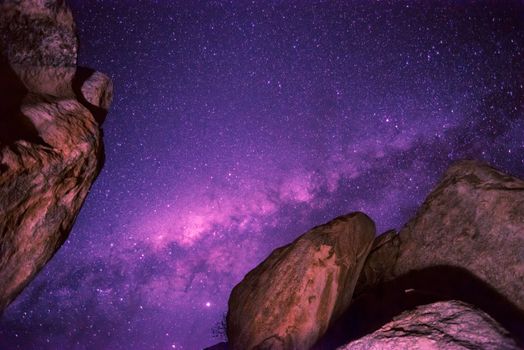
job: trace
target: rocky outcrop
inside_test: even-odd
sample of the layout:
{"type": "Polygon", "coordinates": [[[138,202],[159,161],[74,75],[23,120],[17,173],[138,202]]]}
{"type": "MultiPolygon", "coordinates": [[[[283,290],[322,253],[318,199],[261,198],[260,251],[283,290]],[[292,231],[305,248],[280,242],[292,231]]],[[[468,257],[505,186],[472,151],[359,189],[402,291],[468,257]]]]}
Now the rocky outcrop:
{"type": "Polygon", "coordinates": [[[398,257],[400,241],[397,232],[394,230],[390,230],[376,237],[369,254],[364,264],[363,268],[356,285],[354,294],[358,295],[367,290],[379,284],[391,276],[394,265],[398,257]]]}
{"type": "Polygon", "coordinates": [[[447,266],[465,269],[495,290],[524,312],[524,181],[504,174],[484,164],[473,161],[461,161],[450,167],[436,189],[429,195],[416,216],[399,233],[400,243],[399,256],[395,263],[393,276],[401,276],[411,272],[437,266],[447,266]]]}
{"type": "Polygon", "coordinates": [[[66,239],[91,185],[100,171],[103,161],[103,144],[99,122],[104,118],[112,97],[112,84],[105,75],[76,67],[77,43],[73,19],[70,11],[63,1],[20,0],[4,0],[0,5],[0,261],[0,310],[4,309],[54,254],[66,239]]]}
{"type": "Polygon", "coordinates": [[[372,328],[379,322],[397,313],[421,304],[439,300],[460,299],[481,308],[495,318],[514,334],[519,335],[524,331],[524,181],[504,174],[483,163],[472,161],[460,161],[450,167],[434,190],[429,195],[413,219],[396,235],[392,232],[378,236],[364,266],[355,290],[352,309],[345,317],[346,324],[352,324],[352,318],[357,317],[359,326],[365,329],[366,322],[372,328]]]}
{"type": "MultiPolygon", "coordinates": [[[[350,250],[341,246],[339,256],[357,256],[360,263],[367,253],[363,266],[345,271],[352,284],[347,291],[339,291],[336,295],[352,296],[351,307],[340,317],[339,309],[333,309],[333,317],[328,320],[323,316],[322,305],[332,306],[336,294],[308,310],[304,284],[308,273],[321,277],[314,284],[317,296],[326,288],[332,288],[332,281],[323,277],[331,264],[321,263],[323,269],[316,270],[319,264],[313,254],[318,254],[319,248],[294,251],[291,259],[286,255],[301,239],[276,251],[264,262],[255,269],[234,289],[230,300],[229,339],[234,348],[287,349],[333,349],[349,343],[344,349],[436,348],[443,349],[477,348],[488,349],[511,349],[522,348],[524,341],[524,228],[524,181],[504,174],[485,164],[473,161],[461,161],[450,167],[437,187],[431,193],[415,216],[398,234],[393,229],[375,238],[370,249],[350,250]],[[329,325],[328,333],[313,345],[313,340],[323,334],[329,325]]],[[[303,237],[311,237],[313,231],[303,237]]]]}
{"type": "Polygon", "coordinates": [[[448,350],[473,349],[495,350],[506,349],[504,350],[520,349],[505,329],[484,312],[462,302],[456,301],[446,301],[420,306],[413,310],[407,311],[401,314],[375,332],[339,348],[339,350],[420,349],[448,350]]]}
{"type": "Polygon", "coordinates": [[[350,303],[355,284],[372,244],[375,233],[375,224],[363,213],[353,213],[312,229],[289,245],[280,248],[272,252],[268,258],[248,274],[232,291],[229,302],[229,311],[227,317],[227,330],[230,349],[308,349],[322,336],[330,324],[346,310],[350,303]]]}

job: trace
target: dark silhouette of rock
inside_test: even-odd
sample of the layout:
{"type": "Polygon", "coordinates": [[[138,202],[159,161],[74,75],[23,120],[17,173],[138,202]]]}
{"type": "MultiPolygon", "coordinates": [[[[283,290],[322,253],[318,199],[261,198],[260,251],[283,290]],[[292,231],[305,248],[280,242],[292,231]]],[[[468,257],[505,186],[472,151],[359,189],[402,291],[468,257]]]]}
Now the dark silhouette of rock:
{"type": "Polygon", "coordinates": [[[73,18],[64,1],[54,0],[43,1],[37,0],[5,0],[0,3],[0,311],[6,307],[54,254],[66,239],[84,200],[103,163],[103,145],[100,127],[93,112],[94,108],[105,116],[111,100],[112,86],[109,78],[100,73],[95,73],[86,78],[76,69],[77,42],[73,18]]]}
{"type": "Polygon", "coordinates": [[[436,350],[449,349],[461,349],[510,350],[519,348],[508,332],[487,314],[465,303],[457,301],[446,301],[417,307],[415,310],[410,310],[401,314],[375,332],[339,348],[339,350],[408,349],[432,349],[436,350]]]}
{"type": "Polygon", "coordinates": [[[393,276],[401,276],[410,272],[434,266],[447,266],[464,268],[497,291],[524,312],[524,181],[504,174],[484,164],[473,161],[461,161],[450,167],[436,189],[432,191],[414,218],[399,233],[400,244],[399,255],[394,267],[393,276]]]}
{"type": "Polygon", "coordinates": [[[228,344],[224,342],[222,342],[206,348],[203,350],[228,350],[228,344]]]}
{"type": "Polygon", "coordinates": [[[410,310],[418,306],[441,301],[460,300],[472,305],[486,312],[514,336],[520,347],[524,349],[524,314],[503,296],[490,286],[465,269],[461,268],[445,266],[436,266],[414,271],[389,281],[385,281],[363,292],[359,295],[355,295],[350,307],[342,317],[330,328],[326,334],[312,349],[319,350],[332,350],[372,333],[401,313],[406,310],[410,310]]]}
{"type": "Polygon", "coordinates": [[[273,251],[268,258],[252,271],[233,289],[229,301],[229,309],[227,317],[227,330],[230,349],[308,349],[324,334],[330,324],[340,316],[349,306],[357,279],[363,264],[371,248],[375,233],[375,226],[371,219],[362,213],[353,213],[336,219],[326,224],[315,228],[300,237],[292,243],[273,251]]]}

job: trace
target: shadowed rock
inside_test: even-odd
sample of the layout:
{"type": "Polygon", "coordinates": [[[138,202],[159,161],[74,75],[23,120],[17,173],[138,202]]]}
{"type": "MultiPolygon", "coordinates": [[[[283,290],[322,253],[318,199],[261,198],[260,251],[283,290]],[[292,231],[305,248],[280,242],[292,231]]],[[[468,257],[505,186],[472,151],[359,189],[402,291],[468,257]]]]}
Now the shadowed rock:
{"type": "Polygon", "coordinates": [[[524,314],[493,288],[465,269],[461,268],[445,266],[436,266],[414,271],[390,281],[381,283],[355,296],[347,312],[331,327],[323,338],[312,348],[316,350],[332,350],[372,333],[401,313],[407,310],[411,310],[420,305],[424,305],[440,301],[459,300],[474,306],[488,314],[512,334],[520,347],[524,349],[524,314]]]}
{"type": "Polygon", "coordinates": [[[497,291],[524,312],[524,181],[504,174],[484,164],[473,161],[462,161],[451,166],[438,186],[427,198],[416,216],[399,232],[400,244],[400,253],[395,265],[393,274],[398,277],[409,272],[435,266],[447,266],[464,268],[497,291]]]}
{"type": "Polygon", "coordinates": [[[6,307],[54,254],[66,239],[91,185],[101,169],[103,161],[103,146],[100,127],[92,111],[93,106],[107,112],[112,94],[112,85],[107,77],[97,72],[94,79],[84,79],[78,75],[76,65],[77,43],[71,12],[63,1],[20,0],[5,0],[0,3],[0,233],[0,311],[6,307]]]}
{"type": "Polygon", "coordinates": [[[515,350],[520,349],[506,330],[484,312],[462,302],[456,301],[447,301],[417,307],[415,310],[406,311],[398,316],[375,332],[339,348],[339,350],[418,349],[450,350],[455,349],[515,350]]]}
{"type": "MultiPolygon", "coordinates": [[[[428,197],[414,218],[397,234],[392,230],[375,238],[367,256],[363,249],[361,257],[366,259],[363,266],[348,273],[353,284],[339,295],[353,295],[351,306],[341,315],[336,311],[327,323],[317,309],[307,312],[305,317],[298,311],[308,293],[301,284],[306,271],[313,271],[317,260],[309,250],[297,251],[297,256],[288,260],[286,254],[300,239],[290,245],[279,249],[254,270],[232,292],[228,322],[230,346],[234,349],[334,349],[344,344],[349,349],[429,348],[438,349],[518,349],[524,344],[524,196],[524,181],[506,175],[484,164],[473,161],[460,161],[449,168],[443,179],[428,197]],[[278,270],[281,261],[293,261],[288,264],[278,270]],[[305,320],[311,320],[315,325],[302,326],[305,320]],[[311,341],[316,337],[321,339],[313,345],[311,341]],[[402,315],[391,321],[393,317],[405,311],[402,315]],[[419,306],[437,302],[428,306],[419,306]]],[[[318,290],[329,288],[331,282],[324,279],[316,284],[318,290]]],[[[319,276],[325,276],[325,272],[314,271],[319,276]]],[[[331,305],[329,299],[320,305],[331,305]]]]}
{"type": "Polygon", "coordinates": [[[216,344],[212,346],[206,348],[203,350],[228,350],[228,344],[224,342],[223,342],[216,344]]]}
{"type": "Polygon", "coordinates": [[[371,219],[362,213],[354,213],[336,219],[324,225],[316,227],[293,242],[272,252],[268,258],[252,271],[233,289],[229,301],[229,310],[227,318],[227,329],[230,349],[309,349],[324,333],[330,324],[344,312],[350,303],[357,278],[371,247],[375,233],[375,226],[371,219]]]}
{"type": "Polygon", "coordinates": [[[369,254],[365,262],[355,288],[354,294],[356,296],[369,289],[381,283],[390,276],[395,263],[398,257],[400,240],[395,230],[390,230],[376,237],[369,254]]]}
{"type": "Polygon", "coordinates": [[[524,181],[506,175],[484,164],[473,161],[461,161],[450,167],[441,181],[428,197],[414,218],[396,236],[393,231],[377,237],[363,268],[354,293],[356,299],[348,311],[316,348],[321,349],[332,349],[331,343],[341,345],[375,330],[400,312],[420,304],[442,300],[456,299],[465,301],[487,312],[499,322],[521,342],[524,329],[523,299],[524,295],[524,181]]]}

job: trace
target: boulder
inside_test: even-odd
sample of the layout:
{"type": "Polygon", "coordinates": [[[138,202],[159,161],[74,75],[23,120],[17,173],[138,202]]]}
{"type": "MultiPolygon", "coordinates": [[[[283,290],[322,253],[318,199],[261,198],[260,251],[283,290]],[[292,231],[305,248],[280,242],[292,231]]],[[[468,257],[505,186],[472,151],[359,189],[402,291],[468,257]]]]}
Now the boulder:
{"type": "Polygon", "coordinates": [[[323,335],[331,323],[339,317],[349,306],[357,279],[374,240],[375,226],[372,220],[363,213],[353,213],[336,219],[326,224],[315,228],[301,236],[289,245],[277,249],[271,253],[267,259],[247,274],[243,280],[233,289],[229,301],[229,309],[227,317],[227,330],[229,345],[232,349],[308,349],[323,335]]]}
{"type": "Polygon", "coordinates": [[[75,25],[71,11],[64,1],[56,0],[47,1],[41,0],[3,0],[0,4],[0,50],[17,76],[29,91],[40,94],[46,94],[73,97],[71,83],[75,74],[77,59],[78,44],[75,25]]]}
{"type": "Polygon", "coordinates": [[[394,230],[390,230],[376,237],[369,254],[363,266],[362,270],[355,287],[354,295],[356,296],[378,285],[390,277],[399,253],[399,249],[400,241],[397,232],[394,230]]]}
{"type": "Polygon", "coordinates": [[[99,117],[106,113],[112,96],[112,85],[108,77],[100,73],[87,80],[77,74],[76,62],[77,42],[71,12],[63,1],[55,0],[4,0],[0,5],[0,213],[0,311],[4,309],[55,253],[66,239],[91,186],[103,164],[103,145],[100,125],[92,111],[96,109],[99,117]]]}
{"type": "Polygon", "coordinates": [[[399,255],[394,267],[393,276],[400,276],[425,269],[438,267],[457,268],[466,270],[488,286],[499,293],[522,312],[524,311],[524,181],[502,173],[487,165],[474,161],[460,161],[449,168],[440,183],[430,194],[416,215],[399,233],[400,244],[399,255]]]}
{"type": "Polygon", "coordinates": [[[460,301],[446,301],[420,306],[415,309],[404,312],[376,331],[337,349],[339,350],[408,349],[425,349],[444,350],[460,349],[513,350],[521,349],[505,329],[484,312],[460,301]]]}

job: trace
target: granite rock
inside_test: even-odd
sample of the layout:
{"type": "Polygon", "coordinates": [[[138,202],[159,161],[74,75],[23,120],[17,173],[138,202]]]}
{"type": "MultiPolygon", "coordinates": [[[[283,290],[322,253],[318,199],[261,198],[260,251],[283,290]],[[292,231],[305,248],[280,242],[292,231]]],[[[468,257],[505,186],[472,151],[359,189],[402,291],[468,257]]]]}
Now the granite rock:
{"type": "Polygon", "coordinates": [[[415,216],[399,233],[400,245],[399,254],[392,276],[399,276],[422,269],[442,266],[465,269],[500,294],[522,311],[524,311],[524,181],[502,173],[485,164],[474,161],[460,161],[450,167],[437,187],[433,190],[415,216]]]}
{"type": "Polygon", "coordinates": [[[112,96],[112,87],[110,79],[98,72],[91,81],[80,77],[76,66],[77,44],[74,22],[70,10],[63,1],[43,0],[5,0],[0,3],[0,212],[0,311],[4,309],[34,277],[65,241],[93,182],[101,169],[104,159],[102,135],[99,122],[106,115],[112,96]]]}
{"type": "Polygon", "coordinates": [[[315,228],[301,236],[292,243],[273,251],[266,260],[246,275],[244,279],[233,289],[229,301],[229,311],[227,317],[227,329],[230,349],[308,349],[322,336],[332,322],[340,316],[350,304],[353,290],[363,264],[371,248],[375,234],[375,226],[372,220],[363,213],[352,213],[315,228]]]}
{"type": "Polygon", "coordinates": [[[417,350],[421,349],[448,350],[474,349],[495,350],[516,350],[520,348],[506,330],[488,315],[482,311],[462,302],[453,300],[420,306],[415,309],[404,312],[376,331],[337,349],[340,350],[350,350],[407,349],[417,350]]]}

